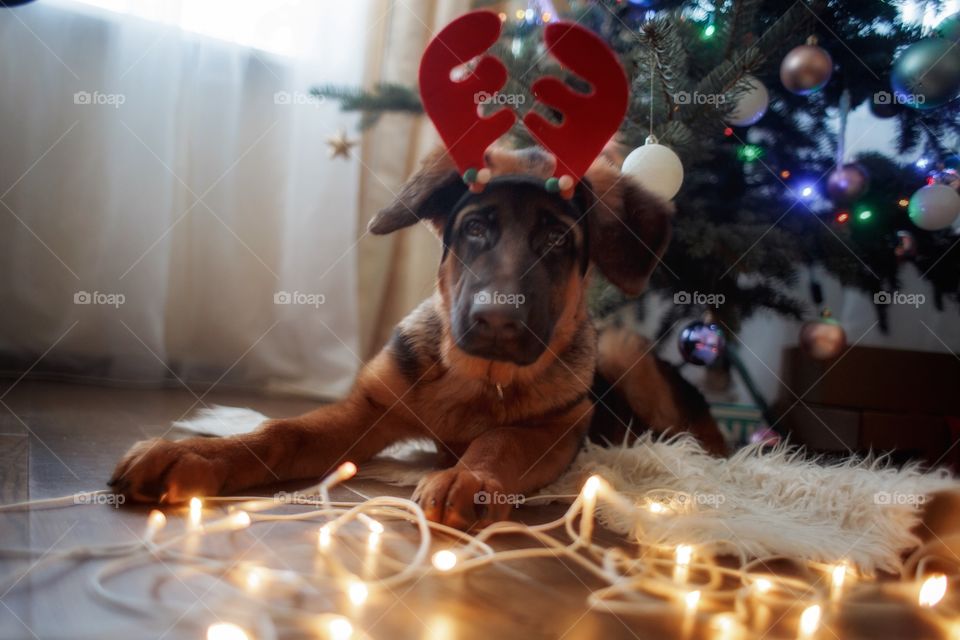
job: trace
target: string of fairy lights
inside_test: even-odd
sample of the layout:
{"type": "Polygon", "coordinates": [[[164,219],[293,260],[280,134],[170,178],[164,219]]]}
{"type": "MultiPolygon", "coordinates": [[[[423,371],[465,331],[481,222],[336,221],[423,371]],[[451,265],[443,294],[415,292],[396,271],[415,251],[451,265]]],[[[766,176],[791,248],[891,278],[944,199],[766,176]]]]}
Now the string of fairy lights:
{"type": "MultiPolygon", "coordinates": [[[[16,587],[27,573],[62,563],[103,561],[91,578],[91,591],[110,606],[162,621],[179,618],[204,630],[208,640],[260,640],[276,637],[285,629],[309,630],[312,637],[341,640],[370,637],[350,616],[365,605],[372,591],[388,592],[429,575],[444,580],[491,565],[505,566],[524,559],[560,559],[582,568],[603,584],[589,593],[586,600],[593,611],[625,617],[650,616],[671,624],[673,637],[731,640],[755,637],[808,639],[833,636],[830,620],[865,603],[861,595],[884,585],[843,560],[834,564],[792,560],[803,572],[773,571],[780,557],[750,558],[727,543],[670,546],[646,540],[640,516],[681,517],[698,506],[678,492],[655,489],[637,497],[620,493],[597,474],[588,478],[562,517],[541,525],[499,522],[473,534],[428,521],[416,501],[383,495],[355,503],[331,501],[329,490],[358,471],[349,461],[294,503],[297,513],[276,513],[292,504],[282,496],[193,498],[186,509],[149,512],[141,539],[136,542],[49,550],[0,548],[0,558],[36,559],[29,568],[0,578],[0,593],[16,587]],[[202,552],[200,542],[266,524],[316,528],[314,553],[318,561],[308,570],[279,569],[202,552]],[[186,575],[204,575],[214,579],[218,597],[208,599],[203,611],[193,611],[164,600],[156,588],[140,596],[114,586],[118,578],[162,563],[186,575]],[[633,543],[623,547],[596,544],[595,527],[611,514],[637,523],[633,543]],[[362,568],[350,569],[346,560],[357,555],[344,531],[366,531],[362,568]],[[411,540],[410,522],[417,528],[412,554],[398,558],[384,544],[386,539],[411,540]],[[497,550],[493,542],[505,535],[521,536],[531,541],[528,547],[497,550]],[[320,613],[303,598],[320,593],[333,594],[330,610],[320,613]],[[163,535],[172,514],[186,521],[181,533],[163,535]],[[209,625],[209,611],[219,620],[209,625]],[[252,623],[251,610],[260,616],[252,623]],[[217,516],[209,517],[212,503],[217,516]]],[[[944,638],[960,639],[960,614],[946,597],[951,576],[931,569],[942,567],[951,539],[938,539],[934,545],[924,545],[905,561],[895,596],[944,638]]],[[[75,506],[76,496],[2,505],[0,512],[75,506]]],[[[538,496],[528,501],[556,499],[560,496],[538,496]]]]}

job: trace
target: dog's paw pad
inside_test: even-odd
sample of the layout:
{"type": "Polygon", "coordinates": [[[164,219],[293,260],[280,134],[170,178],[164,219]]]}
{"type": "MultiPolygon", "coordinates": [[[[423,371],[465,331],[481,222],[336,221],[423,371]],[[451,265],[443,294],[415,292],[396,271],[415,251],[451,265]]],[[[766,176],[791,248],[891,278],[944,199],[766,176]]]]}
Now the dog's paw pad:
{"type": "Polygon", "coordinates": [[[463,530],[480,528],[490,523],[508,518],[511,505],[499,498],[505,494],[502,483],[490,474],[459,468],[453,468],[435,472],[425,477],[418,486],[415,495],[426,515],[432,521],[463,530]]]}
{"type": "Polygon", "coordinates": [[[188,501],[191,496],[216,495],[221,485],[217,463],[202,456],[187,442],[174,442],[158,439],[137,442],[124,456],[107,484],[117,493],[137,502],[181,503],[188,501]]]}

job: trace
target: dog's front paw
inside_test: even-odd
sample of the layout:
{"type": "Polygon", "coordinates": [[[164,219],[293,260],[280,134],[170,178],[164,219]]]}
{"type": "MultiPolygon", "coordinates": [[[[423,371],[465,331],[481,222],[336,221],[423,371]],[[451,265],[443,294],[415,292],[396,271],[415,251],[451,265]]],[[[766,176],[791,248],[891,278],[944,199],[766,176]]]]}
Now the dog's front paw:
{"type": "Polygon", "coordinates": [[[429,474],[419,482],[413,498],[419,502],[429,520],[463,530],[481,528],[493,522],[508,519],[512,505],[503,498],[507,495],[501,482],[489,473],[454,467],[429,474]]]}
{"type": "Polygon", "coordinates": [[[210,452],[206,440],[194,438],[185,441],[175,442],[159,439],[154,439],[138,442],[125,454],[116,468],[108,484],[115,492],[135,501],[148,502],[179,503],[184,502],[195,496],[217,495],[224,483],[225,473],[221,462],[208,456],[210,452]]]}

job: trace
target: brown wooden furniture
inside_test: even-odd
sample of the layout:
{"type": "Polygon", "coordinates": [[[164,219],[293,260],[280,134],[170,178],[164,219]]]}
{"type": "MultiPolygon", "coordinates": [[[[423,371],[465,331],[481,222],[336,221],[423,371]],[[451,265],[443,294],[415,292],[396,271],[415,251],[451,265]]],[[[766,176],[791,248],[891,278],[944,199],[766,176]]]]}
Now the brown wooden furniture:
{"type": "Polygon", "coordinates": [[[960,445],[954,446],[960,439],[960,358],[953,354],[920,352],[870,347],[853,347],[836,359],[827,361],[813,360],[797,347],[785,350],[782,380],[794,393],[782,388],[777,403],[782,426],[791,432],[791,439],[815,451],[832,453],[865,452],[890,452],[894,460],[920,459],[932,465],[950,465],[960,471],[960,445]]]}

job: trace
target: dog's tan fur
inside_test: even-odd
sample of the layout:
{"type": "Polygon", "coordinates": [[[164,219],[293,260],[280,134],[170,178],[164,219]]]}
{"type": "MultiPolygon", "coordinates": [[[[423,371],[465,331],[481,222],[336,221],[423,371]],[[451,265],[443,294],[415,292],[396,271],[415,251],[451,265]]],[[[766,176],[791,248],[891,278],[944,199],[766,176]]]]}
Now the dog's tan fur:
{"type": "MultiPolygon", "coordinates": [[[[577,269],[557,276],[565,304],[545,351],[532,365],[524,366],[470,356],[455,346],[450,327],[450,286],[457,276],[458,261],[445,259],[439,271],[437,292],[398,325],[396,338],[364,368],[347,398],[298,417],[268,421],[253,433],[221,439],[192,438],[177,442],[154,440],[137,443],[119,463],[111,481],[114,490],[140,501],[183,502],[192,496],[228,493],[277,481],[321,477],[347,459],[361,464],[394,442],[414,438],[431,438],[451,466],[426,476],[415,493],[430,519],[463,529],[508,517],[510,505],[502,501],[478,509],[473,495],[482,490],[490,493],[527,494],[556,479],[574,457],[590,425],[595,405],[589,394],[597,366],[597,335],[586,310],[585,279],[577,269]]],[[[597,198],[590,212],[590,261],[626,291],[639,292],[668,242],[670,208],[627,180],[602,159],[586,175],[597,198]]],[[[667,391],[670,383],[634,348],[600,360],[601,369],[620,391],[630,393],[647,426],[660,430],[693,424],[667,391]]],[[[428,157],[424,167],[405,187],[396,204],[380,213],[371,224],[372,231],[383,234],[425,218],[441,231],[446,213],[433,198],[457,174],[443,153],[428,157]]],[[[539,152],[492,151],[487,159],[495,174],[526,173],[544,177],[552,174],[551,157],[539,152]]],[[[707,424],[702,434],[715,451],[722,451],[722,442],[707,424]]]]}

